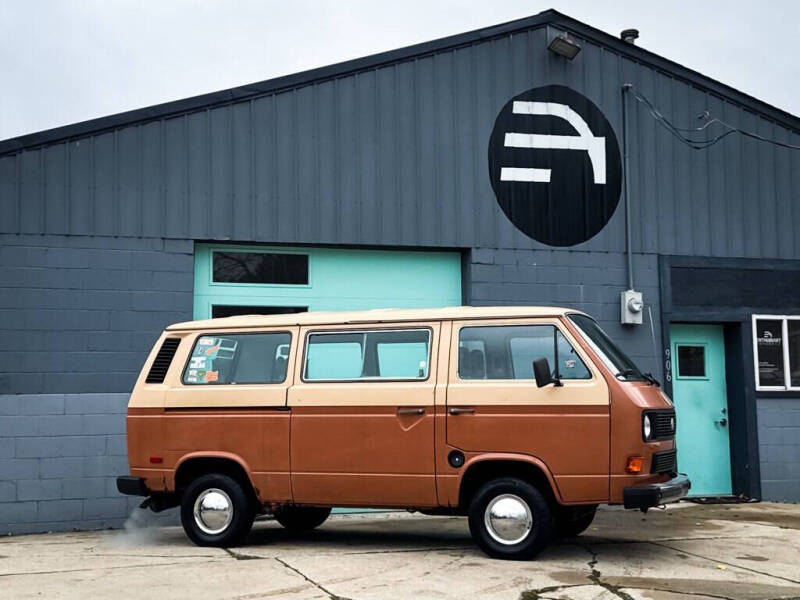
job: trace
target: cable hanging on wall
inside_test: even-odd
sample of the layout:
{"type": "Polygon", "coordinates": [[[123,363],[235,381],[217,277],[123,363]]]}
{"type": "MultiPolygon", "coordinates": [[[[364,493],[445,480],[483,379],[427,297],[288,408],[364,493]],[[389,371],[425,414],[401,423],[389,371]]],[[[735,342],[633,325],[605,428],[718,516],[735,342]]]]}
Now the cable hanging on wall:
{"type": "Polygon", "coordinates": [[[793,150],[800,150],[800,146],[787,143],[765,137],[759,134],[736,127],[718,118],[709,119],[710,115],[708,111],[704,112],[700,118],[708,119],[704,125],[694,128],[679,128],[669,121],[653,104],[649,99],[642,94],[631,84],[623,84],[623,91],[630,92],[637,101],[644,105],[655,120],[682,143],[694,149],[699,150],[711,147],[730,135],[736,133],[760,141],[793,150]],[[697,140],[684,134],[693,134],[702,132],[714,124],[718,124],[726,130],[710,139],[697,140]]]}

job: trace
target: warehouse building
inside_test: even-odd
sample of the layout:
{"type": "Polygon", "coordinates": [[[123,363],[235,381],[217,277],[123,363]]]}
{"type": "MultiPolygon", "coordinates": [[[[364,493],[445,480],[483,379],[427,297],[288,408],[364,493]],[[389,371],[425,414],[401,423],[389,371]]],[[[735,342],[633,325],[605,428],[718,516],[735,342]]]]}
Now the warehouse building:
{"type": "Polygon", "coordinates": [[[127,398],[147,352],[164,326],[175,321],[239,314],[351,308],[527,304],[563,305],[590,312],[644,370],[651,371],[674,397],[678,413],[679,463],[693,480],[696,495],[800,501],[800,151],[800,119],[635,45],[635,31],[618,39],[551,10],[526,19],[289,76],[1,141],[0,144],[0,533],[120,526],[137,501],[117,494],[113,477],[127,472],[124,413],[127,398]]]}

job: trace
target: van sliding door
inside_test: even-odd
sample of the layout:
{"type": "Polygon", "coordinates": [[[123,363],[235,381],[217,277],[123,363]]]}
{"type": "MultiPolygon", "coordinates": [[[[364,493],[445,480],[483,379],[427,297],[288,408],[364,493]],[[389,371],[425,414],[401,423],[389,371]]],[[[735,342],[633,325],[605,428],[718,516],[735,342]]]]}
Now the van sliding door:
{"type": "Polygon", "coordinates": [[[290,389],[292,490],[295,502],[326,505],[392,507],[437,505],[434,469],[434,396],[439,330],[439,323],[404,323],[400,325],[317,327],[301,328],[301,340],[305,350],[295,372],[295,385],[290,389]]]}

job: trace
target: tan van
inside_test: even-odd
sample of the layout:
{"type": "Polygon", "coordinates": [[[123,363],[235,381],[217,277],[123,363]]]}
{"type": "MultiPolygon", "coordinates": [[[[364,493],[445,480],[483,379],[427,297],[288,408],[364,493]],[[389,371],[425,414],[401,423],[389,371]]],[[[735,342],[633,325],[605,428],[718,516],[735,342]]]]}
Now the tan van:
{"type": "Polygon", "coordinates": [[[127,421],[130,476],[118,477],[119,492],[148,497],[142,504],[156,511],[179,505],[186,534],[199,545],[230,546],[244,539],[257,514],[271,514],[287,529],[301,532],[322,524],[334,506],[402,508],[429,514],[467,515],[474,540],[490,557],[521,558],[534,556],[554,535],[577,536],[589,526],[599,504],[623,504],[628,508],[645,509],[685,497],[691,482],[676,472],[675,415],[672,404],[649,375],[643,375],[589,316],[568,309],[540,307],[457,307],[453,308],[244,316],[176,324],[167,328],[151,352],[130,398],[127,421]]]}

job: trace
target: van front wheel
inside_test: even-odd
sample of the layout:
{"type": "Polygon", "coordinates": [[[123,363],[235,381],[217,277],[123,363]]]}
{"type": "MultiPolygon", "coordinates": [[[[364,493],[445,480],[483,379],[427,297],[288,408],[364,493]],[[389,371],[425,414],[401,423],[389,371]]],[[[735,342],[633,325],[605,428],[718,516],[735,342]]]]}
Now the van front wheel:
{"type": "Polygon", "coordinates": [[[191,482],[183,493],[181,505],[181,522],[188,537],[197,545],[204,546],[226,547],[235,545],[241,541],[251,529],[255,514],[251,503],[241,485],[235,480],[223,474],[208,474],[200,477],[191,482]]]}
{"type": "Polygon", "coordinates": [[[274,515],[276,520],[285,528],[290,531],[297,533],[310,530],[319,526],[327,519],[331,512],[331,507],[312,507],[288,505],[275,510],[274,515]]]}
{"type": "Polygon", "coordinates": [[[514,560],[520,560],[532,558],[548,544],[552,535],[553,522],[551,510],[545,498],[537,488],[529,483],[515,478],[500,478],[488,482],[481,487],[475,495],[470,505],[468,519],[471,534],[478,546],[488,555],[494,558],[514,560]]]}

